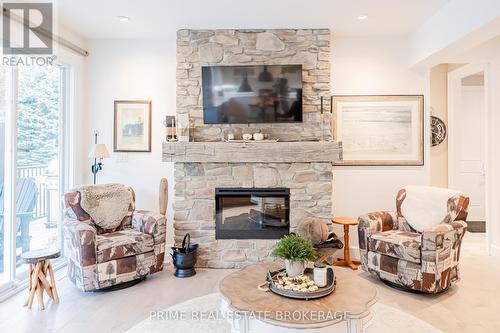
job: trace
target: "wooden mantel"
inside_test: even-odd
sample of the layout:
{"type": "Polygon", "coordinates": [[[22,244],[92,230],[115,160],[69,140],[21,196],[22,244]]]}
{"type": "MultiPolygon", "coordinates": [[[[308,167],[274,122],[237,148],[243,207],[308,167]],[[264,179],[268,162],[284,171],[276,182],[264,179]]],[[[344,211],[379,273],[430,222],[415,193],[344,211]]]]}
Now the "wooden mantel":
{"type": "Polygon", "coordinates": [[[242,142],[235,143],[220,142],[179,142],[175,143],[163,143],[163,162],[170,162],[229,163],[290,163],[295,162],[304,163],[311,162],[318,163],[329,162],[334,163],[342,160],[342,144],[338,142],[242,142]]]}

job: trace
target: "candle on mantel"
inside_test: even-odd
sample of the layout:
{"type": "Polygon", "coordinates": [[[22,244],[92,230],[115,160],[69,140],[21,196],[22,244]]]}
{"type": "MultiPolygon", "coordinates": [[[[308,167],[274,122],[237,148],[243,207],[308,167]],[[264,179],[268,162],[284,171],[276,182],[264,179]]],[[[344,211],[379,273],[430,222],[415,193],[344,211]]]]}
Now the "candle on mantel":
{"type": "Polygon", "coordinates": [[[171,135],[172,139],[175,139],[175,125],[176,127],[175,122],[175,117],[173,117],[171,122],[172,126],[172,133],[171,135]]]}

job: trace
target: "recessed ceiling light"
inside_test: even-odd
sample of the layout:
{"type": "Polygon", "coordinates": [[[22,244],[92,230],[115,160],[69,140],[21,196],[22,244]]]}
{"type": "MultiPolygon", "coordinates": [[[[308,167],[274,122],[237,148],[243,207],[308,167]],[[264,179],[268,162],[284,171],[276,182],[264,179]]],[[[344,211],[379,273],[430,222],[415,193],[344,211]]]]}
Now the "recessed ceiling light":
{"type": "Polygon", "coordinates": [[[364,20],[368,18],[368,16],[366,15],[360,15],[356,18],[359,20],[364,20]]]}
{"type": "Polygon", "coordinates": [[[119,21],[123,22],[127,22],[130,21],[130,17],[124,16],[118,16],[119,21]]]}

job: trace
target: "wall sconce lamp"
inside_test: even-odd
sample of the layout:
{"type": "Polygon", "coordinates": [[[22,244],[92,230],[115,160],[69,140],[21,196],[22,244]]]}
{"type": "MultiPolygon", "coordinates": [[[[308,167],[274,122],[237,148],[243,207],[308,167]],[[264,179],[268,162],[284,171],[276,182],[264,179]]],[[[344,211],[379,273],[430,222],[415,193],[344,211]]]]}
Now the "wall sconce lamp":
{"type": "Polygon", "coordinates": [[[98,144],[98,131],[94,131],[94,145],[91,150],[89,156],[89,158],[93,158],[94,162],[92,166],[91,167],[91,171],[93,175],[93,184],[96,184],[96,179],[97,173],[101,170],[103,165],[102,160],[104,158],[108,158],[111,156],[110,155],[105,144],[98,144]]]}

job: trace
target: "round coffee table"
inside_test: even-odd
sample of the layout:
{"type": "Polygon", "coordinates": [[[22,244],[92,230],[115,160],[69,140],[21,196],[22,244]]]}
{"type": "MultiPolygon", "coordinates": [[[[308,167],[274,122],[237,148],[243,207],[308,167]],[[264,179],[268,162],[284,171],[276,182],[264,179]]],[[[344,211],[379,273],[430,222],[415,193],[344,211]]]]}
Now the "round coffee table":
{"type": "Polygon", "coordinates": [[[353,225],[356,226],[358,223],[357,219],[350,217],[334,217],[330,220],[336,224],[343,225],[344,237],[344,259],[339,259],[333,263],[335,267],[336,266],[347,266],[354,270],[357,270],[359,265],[360,265],[360,261],[355,260],[351,260],[350,256],[349,231],[349,227],[353,225]]]}
{"type": "Polygon", "coordinates": [[[35,250],[24,253],[21,256],[23,262],[29,264],[28,273],[29,271],[29,296],[24,306],[32,307],[35,292],[37,294],[39,310],[44,310],[43,291],[45,290],[49,296],[55,303],[59,303],[59,298],[55,283],[55,279],[53,269],[50,262],[50,259],[57,258],[61,255],[59,250],[44,249],[42,250],[35,250]],[[47,273],[50,277],[50,284],[47,278],[47,273]]]}
{"type": "Polygon", "coordinates": [[[263,332],[294,332],[299,329],[303,332],[350,332],[348,333],[363,332],[370,323],[372,316],[370,310],[377,298],[377,290],[371,283],[347,271],[340,269],[334,269],[337,280],[337,288],[333,293],[325,297],[310,301],[286,298],[273,293],[259,290],[257,286],[264,282],[268,271],[273,271],[279,269],[280,265],[273,263],[262,264],[250,265],[225,277],[219,284],[219,290],[222,295],[222,309],[232,326],[232,332],[252,333],[263,332]]]}

